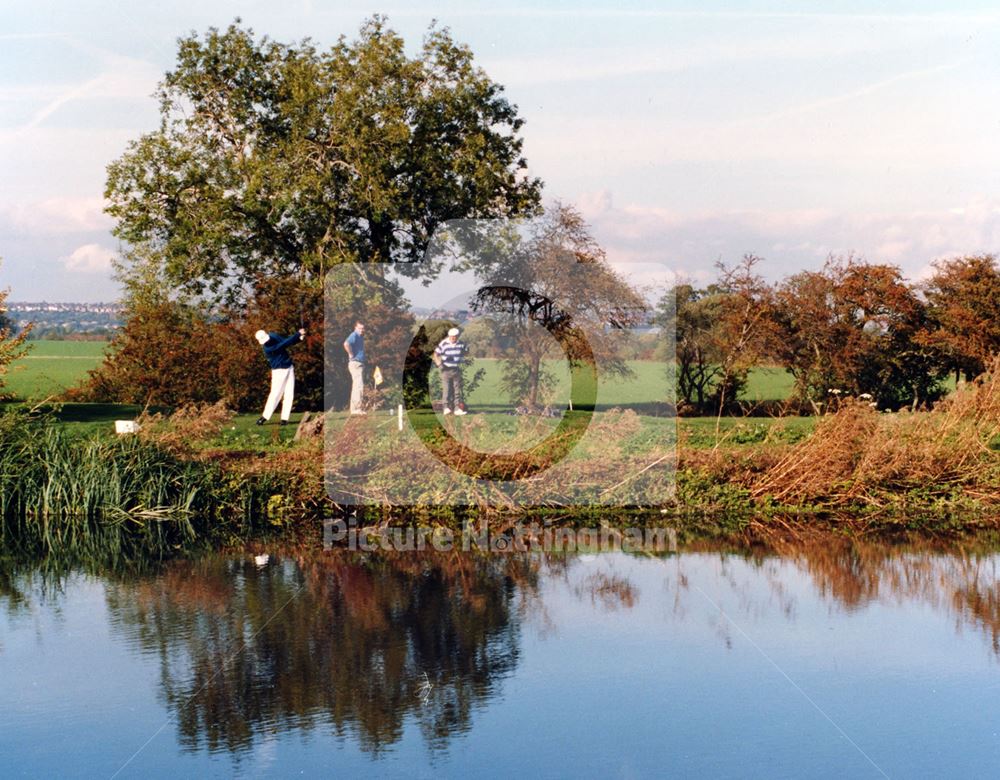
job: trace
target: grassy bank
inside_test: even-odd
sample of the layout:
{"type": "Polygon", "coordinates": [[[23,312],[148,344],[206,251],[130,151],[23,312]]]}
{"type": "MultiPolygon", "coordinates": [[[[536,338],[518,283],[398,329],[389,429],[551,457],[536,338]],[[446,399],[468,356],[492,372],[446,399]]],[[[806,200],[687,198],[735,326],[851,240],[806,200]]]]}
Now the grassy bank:
{"type": "Polygon", "coordinates": [[[160,550],[165,554],[198,543],[229,543],[283,522],[295,499],[286,493],[289,481],[283,476],[261,470],[252,475],[226,470],[209,460],[192,458],[138,437],[117,437],[72,431],[49,416],[30,415],[21,410],[9,410],[0,416],[0,526],[4,540],[16,539],[19,545],[49,550],[88,544],[98,538],[105,544],[160,550]]]}

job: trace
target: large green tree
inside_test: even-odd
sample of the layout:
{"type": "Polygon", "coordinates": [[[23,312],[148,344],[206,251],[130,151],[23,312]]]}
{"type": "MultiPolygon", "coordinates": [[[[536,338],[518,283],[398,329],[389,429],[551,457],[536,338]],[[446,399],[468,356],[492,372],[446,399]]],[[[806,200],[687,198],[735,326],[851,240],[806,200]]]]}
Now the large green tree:
{"type": "MultiPolygon", "coordinates": [[[[403,264],[410,274],[432,274],[439,269],[418,263],[436,226],[448,219],[502,217],[533,212],[539,201],[541,182],[527,176],[520,134],[523,121],[500,87],[475,65],[471,50],[432,25],[415,57],[407,54],[403,40],[377,15],[363,25],[358,38],[322,51],[309,39],[291,45],[257,37],[237,21],[227,29],[180,39],[176,66],[159,85],[160,127],[131,143],[126,152],[109,166],[106,192],[115,235],[130,245],[147,247],[135,256],[161,265],[169,282],[190,293],[234,303],[251,297],[263,278],[287,275],[308,284],[335,263],[380,261],[403,264]]],[[[126,263],[121,272],[127,277],[135,267],[126,263]]]]}
{"type": "MultiPolygon", "coordinates": [[[[527,175],[520,133],[523,121],[498,85],[475,65],[471,50],[432,25],[416,54],[408,53],[403,40],[377,15],[363,25],[358,36],[321,51],[310,39],[288,45],[257,36],[239,23],[180,39],[176,65],[159,84],[160,127],[136,139],[108,169],[106,193],[116,235],[128,249],[116,268],[126,290],[128,322],[108,364],[91,383],[97,395],[127,395],[182,400],[188,392],[183,381],[175,387],[159,386],[184,374],[159,365],[162,356],[176,353],[149,335],[170,336],[177,317],[187,323],[227,323],[241,362],[261,363],[250,334],[258,327],[289,332],[303,324],[311,333],[296,362],[301,387],[316,406],[323,383],[322,322],[324,274],[337,264],[365,264],[368,289],[377,289],[384,310],[405,312],[400,287],[385,275],[390,265],[411,276],[431,277],[440,271],[440,263],[419,262],[435,229],[444,221],[461,218],[493,218],[535,213],[540,199],[541,181],[527,175]]],[[[195,384],[201,397],[228,397],[245,406],[256,402],[257,391],[209,376],[195,384]]],[[[347,331],[354,313],[348,300],[342,310],[347,331]]],[[[401,322],[384,322],[381,331],[402,326],[401,322]]],[[[260,370],[237,372],[248,381],[260,370]]],[[[237,376],[221,369],[213,375],[237,376]]]]}

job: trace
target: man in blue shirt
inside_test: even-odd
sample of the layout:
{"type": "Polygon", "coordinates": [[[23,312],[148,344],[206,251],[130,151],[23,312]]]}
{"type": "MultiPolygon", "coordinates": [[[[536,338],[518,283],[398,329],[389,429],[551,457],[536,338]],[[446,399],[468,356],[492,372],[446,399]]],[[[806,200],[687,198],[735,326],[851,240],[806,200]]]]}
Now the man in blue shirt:
{"type": "Polygon", "coordinates": [[[439,343],[434,352],[434,362],[441,368],[443,414],[447,415],[453,412],[457,416],[462,416],[467,413],[464,407],[461,366],[466,350],[466,345],[458,339],[461,331],[456,327],[449,329],[447,337],[439,343]]]}
{"type": "Polygon", "coordinates": [[[255,338],[262,347],[266,358],[271,368],[271,387],[262,416],[257,420],[257,425],[264,425],[273,414],[280,399],[282,404],[280,425],[287,425],[291,414],[294,395],[294,367],[287,348],[303,340],[306,333],[305,329],[300,329],[296,334],[286,337],[260,330],[255,333],[255,338]]]}
{"type": "Polygon", "coordinates": [[[364,343],[364,323],[357,321],[354,329],[343,343],[344,348],[348,355],[348,369],[352,379],[352,388],[350,400],[350,412],[353,416],[366,414],[362,407],[363,385],[363,377],[365,360],[364,343]]]}

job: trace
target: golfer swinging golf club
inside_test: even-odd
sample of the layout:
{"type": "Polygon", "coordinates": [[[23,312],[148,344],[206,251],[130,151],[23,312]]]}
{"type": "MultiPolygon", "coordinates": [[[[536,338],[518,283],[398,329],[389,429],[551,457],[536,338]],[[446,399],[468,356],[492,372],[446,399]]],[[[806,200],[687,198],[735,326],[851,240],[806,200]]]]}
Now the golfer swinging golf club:
{"type": "Polygon", "coordinates": [[[255,332],[255,338],[261,346],[271,368],[271,387],[262,416],[257,421],[256,425],[263,425],[271,418],[280,400],[282,404],[280,425],[288,425],[291,414],[294,396],[294,370],[292,360],[287,349],[305,338],[306,330],[301,328],[297,333],[287,337],[261,330],[255,332]]]}
{"type": "Polygon", "coordinates": [[[458,339],[460,332],[459,328],[454,327],[449,329],[447,337],[440,342],[434,351],[435,361],[441,370],[443,414],[447,415],[453,412],[457,417],[467,414],[464,407],[461,366],[466,350],[466,345],[458,339]]]}

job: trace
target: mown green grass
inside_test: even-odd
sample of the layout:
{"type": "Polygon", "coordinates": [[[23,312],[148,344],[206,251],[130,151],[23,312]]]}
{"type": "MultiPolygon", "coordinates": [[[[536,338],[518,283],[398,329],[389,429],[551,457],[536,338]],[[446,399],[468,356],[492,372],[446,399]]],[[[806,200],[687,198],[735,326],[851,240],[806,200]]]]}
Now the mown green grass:
{"type": "MultiPolygon", "coordinates": [[[[55,401],[38,406],[38,413],[52,413],[56,420],[64,424],[69,433],[83,437],[96,433],[113,434],[115,420],[134,420],[145,410],[139,405],[104,403],[63,403],[55,401]]],[[[266,449],[272,445],[283,446],[292,440],[303,413],[297,412],[292,415],[290,425],[279,427],[277,414],[264,428],[255,425],[259,415],[254,413],[238,414],[220,433],[218,437],[204,444],[208,446],[217,446],[233,449],[247,448],[266,449]]],[[[21,401],[0,402],[0,415],[6,409],[26,405],[21,401]]],[[[150,412],[170,413],[170,409],[150,408],[150,412]]]]}
{"type": "Polygon", "coordinates": [[[757,367],[749,373],[747,386],[742,394],[741,399],[749,401],[761,401],[784,400],[790,397],[794,388],[794,379],[788,371],[779,367],[757,367]]]}
{"type": "MultiPolygon", "coordinates": [[[[84,380],[88,371],[98,366],[107,347],[107,342],[34,341],[28,355],[12,365],[6,377],[4,391],[24,401],[36,401],[59,394],[84,380]]],[[[658,362],[632,361],[633,378],[602,381],[597,397],[598,412],[618,407],[636,411],[643,419],[642,429],[634,438],[638,449],[651,446],[668,434],[660,421],[648,416],[666,396],[664,364],[658,362]]],[[[499,360],[477,359],[474,366],[486,370],[482,383],[466,400],[471,411],[487,414],[489,432],[482,436],[501,440],[517,429],[517,418],[504,414],[514,406],[501,388],[501,368],[499,360]]],[[[205,444],[230,449],[287,447],[302,413],[295,413],[290,426],[278,427],[276,416],[268,426],[256,427],[257,413],[238,414],[216,439],[205,444]]],[[[719,426],[720,436],[725,444],[753,444],[767,439],[771,441],[797,440],[813,427],[809,418],[790,418],[781,423],[781,432],[767,436],[775,422],[769,418],[723,418],[719,426]]],[[[112,431],[115,419],[134,419],[143,409],[132,405],[64,403],[58,406],[57,417],[77,432],[112,431]]],[[[755,368],[744,396],[749,400],[770,400],[788,397],[793,380],[782,368],[755,368]]],[[[716,421],[713,417],[680,419],[678,432],[691,446],[704,447],[716,444],[716,421]]],[[[556,377],[556,385],[545,401],[562,408],[568,399],[570,384],[568,367],[561,361],[553,361],[549,368],[556,377]]],[[[385,411],[375,415],[387,428],[393,424],[385,411]]]]}
{"type": "Polygon", "coordinates": [[[3,379],[4,385],[1,391],[25,400],[37,400],[57,395],[78,384],[86,378],[88,371],[95,369],[102,361],[108,342],[58,341],[42,341],[28,342],[29,350],[27,355],[11,365],[3,379]]]}
{"type": "MultiPolygon", "coordinates": [[[[805,417],[765,418],[702,417],[678,418],[638,415],[639,427],[619,441],[626,451],[635,454],[672,446],[677,441],[696,449],[712,448],[717,444],[727,447],[774,445],[794,443],[804,439],[813,429],[817,418],[805,417]]],[[[559,425],[559,419],[524,418],[494,411],[476,411],[474,406],[469,416],[458,418],[437,416],[445,426],[459,436],[467,432],[475,446],[483,451],[502,450],[514,442],[537,443],[559,425]],[[537,431],[535,435],[526,437],[525,424],[530,424],[537,431]]],[[[381,437],[396,435],[396,419],[382,412],[368,416],[367,423],[373,435],[381,437]]],[[[591,426],[597,426],[611,413],[599,411],[593,415],[591,426]]],[[[417,411],[408,419],[416,424],[431,412],[417,411]]]]}

